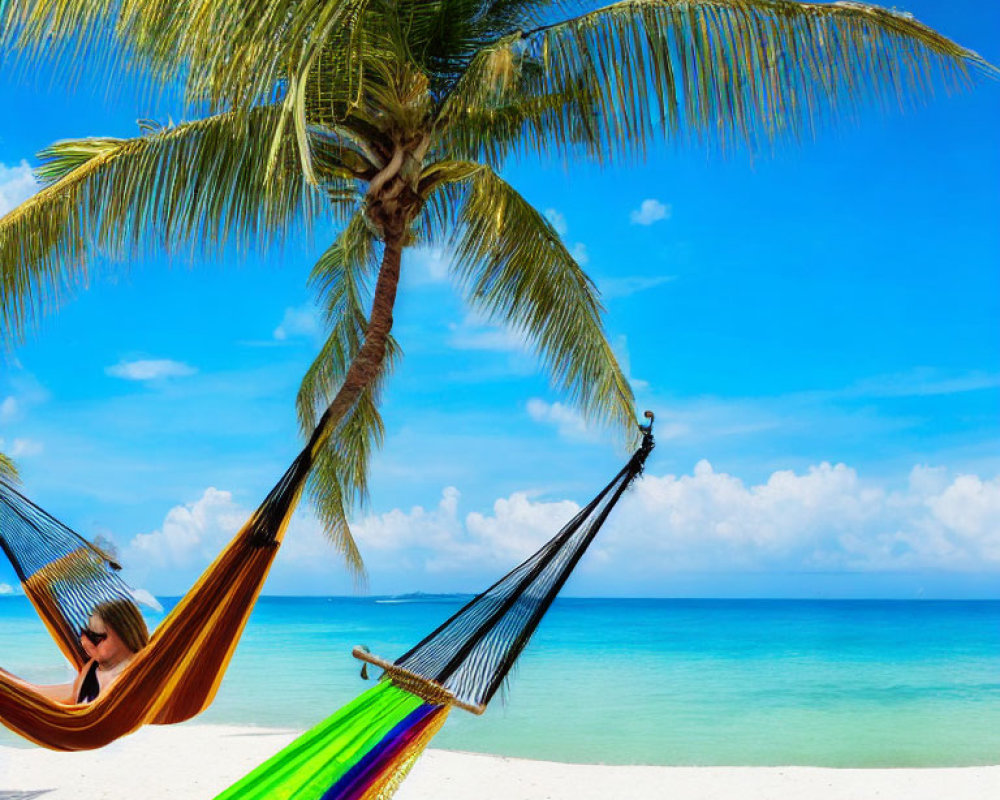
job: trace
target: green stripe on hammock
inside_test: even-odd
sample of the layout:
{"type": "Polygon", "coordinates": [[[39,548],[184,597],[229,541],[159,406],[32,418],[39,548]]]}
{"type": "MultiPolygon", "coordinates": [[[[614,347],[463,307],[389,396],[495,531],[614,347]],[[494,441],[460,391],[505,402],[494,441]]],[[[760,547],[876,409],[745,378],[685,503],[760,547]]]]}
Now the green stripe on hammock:
{"type": "Polygon", "coordinates": [[[425,703],[422,699],[399,688],[388,681],[382,681],[296,740],[218,796],[215,800],[311,800],[321,797],[405,718],[425,703]]]}

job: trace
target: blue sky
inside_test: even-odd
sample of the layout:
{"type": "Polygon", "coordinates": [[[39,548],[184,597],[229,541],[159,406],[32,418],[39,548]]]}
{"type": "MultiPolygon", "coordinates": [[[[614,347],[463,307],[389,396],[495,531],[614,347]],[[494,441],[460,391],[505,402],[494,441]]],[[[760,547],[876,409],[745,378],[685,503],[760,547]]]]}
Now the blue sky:
{"type": "MultiPolygon", "coordinates": [[[[551,163],[511,163],[504,176],[551,218],[604,292],[607,329],[634,382],[640,406],[658,412],[659,442],[644,485],[629,498],[570,587],[575,594],[751,596],[1000,596],[1000,151],[996,148],[1000,82],[980,79],[971,92],[939,95],[903,114],[870,109],[858,119],[758,158],[662,145],[643,165],[604,170],[551,163]]],[[[294,389],[321,341],[304,279],[331,232],[320,229],[276,249],[214,261],[158,258],[107,267],[0,364],[0,441],[18,458],[29,495],[85,535],[109,535],[119,546],[134,582],[160,593],[179,594],[271,485],[300,446],[293,411],[294,389]]],[[[372,503],[355,516],[374,592],[473,590],[538,544],[613,474],[625,454],[612,439],[579,423],[515,337],[470,316],[447,281],[445,253],[408,252],[395,330],[405,353],[385,400],[388,441],[374,465],[372,503]]],[[[0,80],[0,211],[28,195],[33,154],[55,139],[88,135],[135,135],[135,119],[181,117],[167,96],[150,105],[133,86],[109,92],[101,74],[83,75],[71,91],[43,71],[28,77],[7,70],[0,80]]],[[[300,512],[267,590],[274,592],[344,593],[352,588],[307,514],[300,512]]],[[[905,9],[994,62],[1000,61],[1000,10],[994,2],[920,2],[905,9]]]]}

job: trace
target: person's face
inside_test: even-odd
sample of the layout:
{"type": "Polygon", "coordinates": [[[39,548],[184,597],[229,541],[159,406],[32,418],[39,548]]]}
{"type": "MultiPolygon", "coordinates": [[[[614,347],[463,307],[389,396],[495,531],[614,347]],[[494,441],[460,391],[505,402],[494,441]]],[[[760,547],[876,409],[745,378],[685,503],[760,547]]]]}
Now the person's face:
{"type": "Polygon", "coordinates": [[[81,643],[88,657],[100,661],[106,661],[116,659],[127,653],[127,649],[115,631],[105,624],[104,620],[97,614],[92,614],[87,627],[81,636],[81,643]]]}

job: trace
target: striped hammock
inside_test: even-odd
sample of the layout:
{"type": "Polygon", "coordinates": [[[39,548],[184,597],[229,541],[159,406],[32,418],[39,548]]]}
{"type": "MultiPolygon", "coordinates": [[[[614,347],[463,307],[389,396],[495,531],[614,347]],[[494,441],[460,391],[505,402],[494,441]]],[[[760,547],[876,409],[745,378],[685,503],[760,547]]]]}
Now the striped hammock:
{"type": "Polygon", "coordinates": [[[653,445],[651,412],[645,412],[651,423],[643,428],[643,443],[619,474],[551,540],[529,558],[475,598],[393,663],[354,648],[355,657],[384,669],[379,683],[286,747],[221,794],[215,800],[389,800],[454,706],[480,714],[504,682],[514,663],[558,593],[622,494],[641,472],[653,445]]]}
{"type": "MultiPolygon", "coordinates": [[[[64,705],[37,692],[30,684],[0,668],[0,722],[14,732],[42,746],[56,750],[87,750],[101,747],[145,724],[172,724],[192,718],[211,704],[273,561],[312,464],[327,434],[324,416],[310,440],[253,515],[153,633],[148,645],[140,651],[117,679],[114,690],[87,704],[64,705]]],[[[80,633],[94,608],[103,601],[132,597],[131,591],[117,573],[119,566],[105,553],[32,503],[12,486],[0,480],[0,547],[11,561],[24,589],[58,646],[78,671],[88,661],[80,642],[80,633]]]]}

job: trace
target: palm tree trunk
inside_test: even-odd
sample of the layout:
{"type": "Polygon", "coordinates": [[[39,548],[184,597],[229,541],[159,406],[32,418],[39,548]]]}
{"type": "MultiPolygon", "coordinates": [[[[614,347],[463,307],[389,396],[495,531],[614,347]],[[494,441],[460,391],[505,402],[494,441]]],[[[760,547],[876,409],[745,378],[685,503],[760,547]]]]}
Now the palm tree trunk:
{"type": "Polygon", "coordinates": [[[363,392],[376,381],[382,369],[387,352],[387,345],[393,322],[393,311],[399,279],[405,227],[386,233],[384,252],[376,284],[370,316],[363,343],[347,371],[340,389],[318,422],[309,441],[309,448],[314,457],[334,429],[355,404],[363,392]]]}

